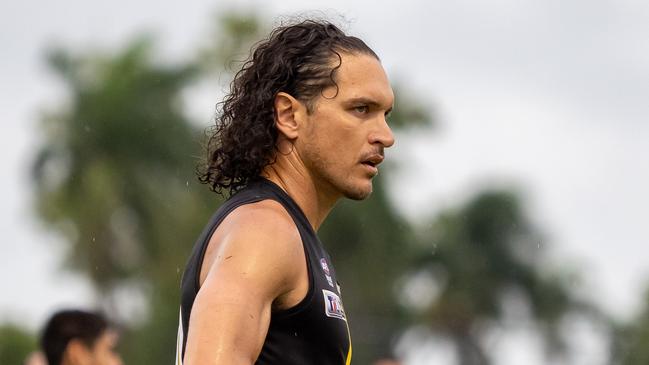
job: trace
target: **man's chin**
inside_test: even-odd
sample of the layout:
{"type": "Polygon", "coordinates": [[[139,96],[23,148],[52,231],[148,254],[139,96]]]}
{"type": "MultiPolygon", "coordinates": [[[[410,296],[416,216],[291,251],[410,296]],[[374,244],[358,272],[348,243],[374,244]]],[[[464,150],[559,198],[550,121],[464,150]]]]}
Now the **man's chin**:
{"type": "Polygon", "coordinates": [[[371,180],[367,186],[366,186],[349,189],[345,192],[344,196],[349,199],[358,201],[363,200],[370,196],[372,192],[372,184],[371,180]]]}

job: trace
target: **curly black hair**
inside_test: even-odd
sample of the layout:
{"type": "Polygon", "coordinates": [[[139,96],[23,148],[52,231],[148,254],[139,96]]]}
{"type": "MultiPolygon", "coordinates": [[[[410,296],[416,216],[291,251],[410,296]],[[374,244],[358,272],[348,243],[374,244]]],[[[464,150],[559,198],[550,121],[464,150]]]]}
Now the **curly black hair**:
{"type": "Polygon", "coordinates": [[[313,111],[315,101],[324,89],[331,86],[338,87],[335,80],[336,72],[342,62],[341,53],[370,55],[379,59],[375,52],[360,39],[346,34],[331,22],[318,20],[305,20],[298,23],[280,26],[272,31],[268,38],[257,44],[251,51],[251,55],[236,74],[230,86],[230,91],[223,101],[207,145],[207,160],[204,166],[198,168],[198,177],[201,182],[210,186],[211,190],[223,195],[225,190],[231,195],[259,177],[263,169],[274,161],[278,132],[275,126],[274,113],[274,99],[279,92],[285,92],[306,104],[308,114],[313,111]]]}

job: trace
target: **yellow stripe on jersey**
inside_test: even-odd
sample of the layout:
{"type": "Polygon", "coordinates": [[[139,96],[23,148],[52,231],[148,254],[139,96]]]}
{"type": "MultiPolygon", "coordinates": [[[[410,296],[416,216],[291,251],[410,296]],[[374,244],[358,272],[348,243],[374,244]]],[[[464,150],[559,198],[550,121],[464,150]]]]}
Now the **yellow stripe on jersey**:
{"type": "Polygon", "coordinates": [[[176,358],[175,365],[183,365],[182,362],[182,352],[184,337],[182,318],[182,309],[180,309],[179,320],[179,325],[177,337],[176,356],[176,358]]]}
{"type": "Polygon", "coordinates": [[[346,360],[346,364],[344,365],[349,365],[351,364],[352,354],[352,344],[350,331],[349,326],[347,321],[345,320],[346,325],[348,334],[349,342],[349,348],[346,360]]]}

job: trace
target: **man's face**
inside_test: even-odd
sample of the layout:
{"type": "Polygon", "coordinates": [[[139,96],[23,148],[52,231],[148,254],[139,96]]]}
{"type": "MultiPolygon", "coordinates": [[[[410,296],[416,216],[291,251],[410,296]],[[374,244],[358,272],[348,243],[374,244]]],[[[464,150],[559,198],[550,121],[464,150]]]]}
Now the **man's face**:
{"type": "Polygon", "coordinates": [[[102,333],[102,335],[95,341],[94,345],[90,350],[88,360],[89,358],[88,365],[122,365],[122,361],[116,349],[118,343],[119,337],[116,331],[109,329],[102,333]]]}
{"type": "Polygon", "coordinates": [[[342,63],[336,74],[336,82],[339,88],[331,87],[323,90],[322,95],[316,100],[313,112],[307,117],[304,132],[296,142],[296,146],[318,189],[329,196],[335,198],[342,196],[357,200],[365,199],[372,191],[372,178],[378,174],[377,165],[383,160],[384,148],[392,146],[395,138],[386,122],[386,117],[392,108],[394,96],[383,67],[376,58],[366,55],[353,55],[342,53],[342,63]]]}

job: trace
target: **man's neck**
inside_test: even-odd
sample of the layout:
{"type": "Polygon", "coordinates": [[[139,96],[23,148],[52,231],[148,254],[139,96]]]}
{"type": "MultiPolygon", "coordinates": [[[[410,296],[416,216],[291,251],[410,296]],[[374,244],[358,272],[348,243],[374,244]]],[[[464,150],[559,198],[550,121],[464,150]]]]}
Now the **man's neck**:
{"type": "Polygon", "coordinates": [[[280,187],[293,199],[303,212],[316,233],[319,228],[335,204],[339,200],[340,195],[334,192],[329,188],[320,184],[303,168],[299,168],[282,157],[278,156],[275,162],[264,169],[261,175],[280,187]]]}

